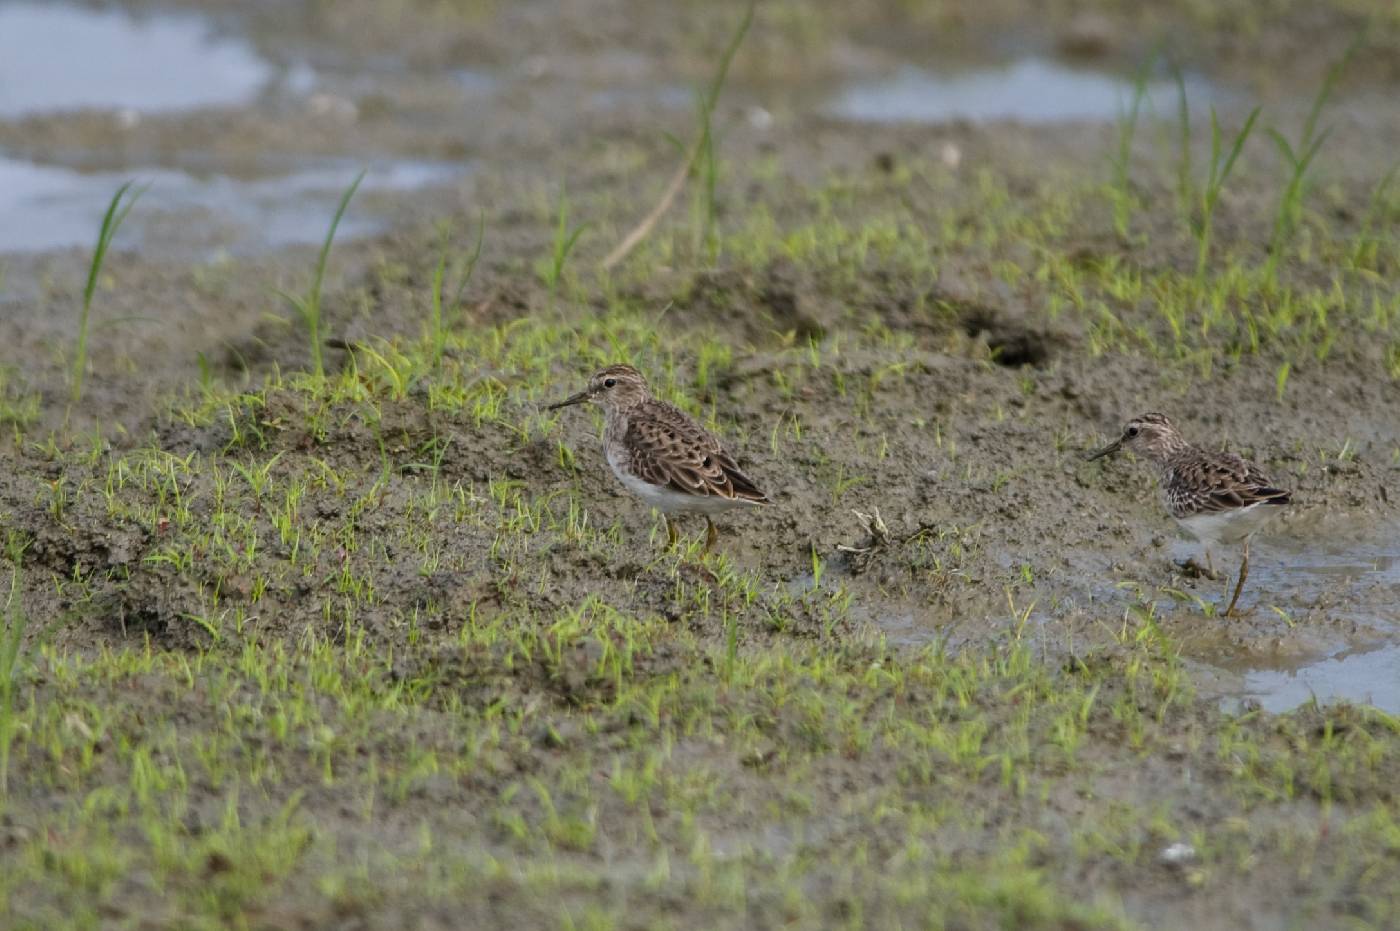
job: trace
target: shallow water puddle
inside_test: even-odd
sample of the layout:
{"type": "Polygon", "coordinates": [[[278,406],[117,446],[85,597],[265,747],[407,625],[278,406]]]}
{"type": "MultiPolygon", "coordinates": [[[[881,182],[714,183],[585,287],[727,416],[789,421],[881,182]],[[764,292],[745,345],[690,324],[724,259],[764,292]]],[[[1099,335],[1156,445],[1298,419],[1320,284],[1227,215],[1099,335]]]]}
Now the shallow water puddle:
{"type": "MultiPolygon", "coordinates": [[[[387,225],[384,214],[376,216],[365,195],[443,187],[469,173],[468,165],[382,158],[370,160],[283,158],[272,155],[252,165],[233,165],[193,153],[161,166],[132,164],[126,152],[73,153],[85,167],[81,170],[63,158],[39,163],[0,154],[0,253],[31,253],[71,247],[90,247],[111,196],[126,180],[147,187],[121,233],[123,241],[171,256],[254,253],[322,240],[339,196],[362,166],[369,169],[360,194],[337,234],[349,238],[373,234],[387,225]]],[[[0,119],[77,111],[116,111],[124,116],[250,104],[270,90],[304,94],[316,87],[317,75],[303,64],[281,74],[244,39],[218,34],[207,19],[188,13],[140,13],[68,3],[0,2],[0,119]]]]}
{"type": "MultiPolygon", "coordinates": [[[[829,102],[825,110],[833,116],[857,121],[938,123],[956,120],[987,121],[1007,120],[1031,123],[1114,120],[1128,108],[1135,88],[1131,79],[1098,71],[1075,68],[1044,58],[1027,58],[1003,67],[944,73],[906,65],[891,78],[848,85],[829,102]]],[[[1151,81],[1146,85],[1143,115],[1153,112],[1162,116],[1176,113],[1178,91],[1174,81],[1151,81]]],[[[1184,79],[1188,100],[1195,111],[1216,96],[1210,85],[1198,78],[1184,79]]]]}
{"type": "MultiPolygon", "coordinates": [[[[1057,609],[1054,594],[1026,593],[1010,613],[996,616],[999,623],[1020,624],[1052,654],[1073,646],[1069,611],[1094,620],[1142,597],[1156,603],[1160,618],[1169,618],[1182,642],[1186,663],[1199,690],[1233,712],[1254,704],[1271,712],[1285,712],[1311,701],[1364,703],[1400,715],[1400,528],[1385,524],[1354,527],[1334,521],[1324,525],[1296,525],[1253,544],[1250,575],[1241,604],[1247,616],[1240,619],[1205,616],[1198,606],[1167,594],[1167,579],[1137,586],[1138,596],[1109,581],[1092,581],[1088,572],[1081,577],[1095,593],[1090,603],[1071,596],[1057,609]]],[[[858,601],[850,606],[851,617],[884,633],[890,646],[917,647],[939,642],[956,643],[962,632],[959,622],[936,623],[915,605],[863,605],[858,601]]],[[[1215,553],[1215,564],[1229,579],[1183,583],[1197,597],[1222,609],[1233,585],[1239,554],[1238,549],[1215,553]]],[[[1183,539],[1171,545],[1170,558],[1200,557],[1200,546],[1183,539]]],[[[814,580],[809,572],[790,581],[789,593],[797,597],[811,590],[814,580]]],[[[822,585],[842,583],[842,573],[828,569],[822,585]]],[[[1166,571],[1166,561],[1160,555],[1145,563],[1166,571]]]]}
{"type": "Polygon", "coordinates": [[[1274,670],[1256,669],[1244,671],[1242,684],[1224,698],[1225,706],[1235,711],[1246,702],[1253,702],[1269,712],[1286,712],[1315,699],[1320,703],[1340,701],[1371,705],[1390,713],[1400,714],[1400,644],[1391,644],[1370,650],[1348,651],[1293,669],[1274,670]]]}
{"type": "Polygon", "coordinates": [[[1269,571],[1285,573],[1300,573],[1320,580],[1365,578],[1377,582],[1400,584],[1400,529],[1384,540],[1326,544],[1321,547],[1308,547],[1293,541],[1276,541],[1274,547],[1284,558],[1269,571]]]}
{"type": "Polygon", "coordinates": [[[59,2],[0,3],[0,116],[11,117],[71,110],[125,110],[154,113],[251,102],[273,77],[274,69],[244,40],[216,35],[205,20],[193,15],[167,13],[136,15],[117,9],[80,6],[59,2]]]}
{"type": "Polygon", "coordinates": [[[1283,611],[1294,605],[1300,614],[1313,605],[1322,605],[1328,617],[1357,622],[1373,632],[1392,633],[1391,642],[1376,643],[1375,638],[1333,650],[1322,657],[1284,665],[1225,659],[1210,663],[1227,680],[1217,689],[1226,708],[1237,709],[1250,701],[1271,712],[1288,711],[1316,698],[1321,703],[1340,701],[1370,704],[1389,712],[1400,713],[1400,532],[1385,526],[1377,536],[1318,541],[1294,537],[1271,540],[1267,549],[1254,551],[1249,584],[1261,612],[1276,602],[1283,611]]]}
{"type": "Polygon", "coordinates": [[[453,82],[464,94],[475,97],[484,97],[495,93],[500,89],[501,81],[499,77],[480,70],[466,69],[458,69],[451,72],[453,82]]]}
{"type": "Polygon", "coordinates": [[[623,110],[632,107],[639,109],[654,106],[670,110],[681,110],[695,107],[696,91],[674,84],[656,84],[648,86],[620,86],[595,91],[588,97],[588,105],[591,109],[605,111],[623,110]]]}
{"type": "MultiPolygon", "coordinates": [[[[1242,603],[1304,608],[1325,602],[1331,615],[1390,627],[1400,621],[1400,612],[1393,610],[1400,587],[1400,529],[1384,528],[1378,536],[1329,539],[1325,534],[1271,538],[1256,544],[1252,552],[1250,574],[1242,603]]],[[[1216,568],[1233,579],[1238,569],[1238,550],[1216,554],[1216,568]]],[[[1176,553],[1183,557],[1199,551],[1184,542],[1176,553]]]]}
{"type": "MultiPolygon", "coordinates": [[[[69,247],[91,247],[110,197],[127,179],[149,186],[129,215],[120,237],[169,254],[250,253],[288,245],[322,241],[339,197],[358,172],[361,163],[342,160],[300,163],[244,179],[219,171],[197,173],[169,168],[84,172],[66,166],[42,165],[0,156],[0,253],[29,253],[69,247]]],[[[379,192],[404,192],[447,185],[469,172],[468,164],[392,160],[371,164],[356,199],[336,235],[349,238],[377,233],[386,223],[363,201],[364,195],[379,192]]]]}

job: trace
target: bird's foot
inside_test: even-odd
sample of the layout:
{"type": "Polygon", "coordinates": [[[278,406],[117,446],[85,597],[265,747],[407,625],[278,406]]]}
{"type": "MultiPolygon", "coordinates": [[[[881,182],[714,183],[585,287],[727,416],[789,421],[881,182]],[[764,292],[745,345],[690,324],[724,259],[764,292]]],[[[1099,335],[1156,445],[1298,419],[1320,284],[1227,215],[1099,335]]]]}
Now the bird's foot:
{"type": "Polygon", "coordinates": [[[713,550],[718,539],[718,532],[716,527],[711,519],[707,517],[707,529],[704,550],[703,548],[702,555],[707,555],[713,550]]]}
{"type": "Polygon", "coordinates": [[[1220,581],[1223,577],[1221,573],[1208,566],[1202,564],[1193,557],[1176,563],[1176,568],[1187,578],[1203,578],[1212,581],[1220,581]]]}

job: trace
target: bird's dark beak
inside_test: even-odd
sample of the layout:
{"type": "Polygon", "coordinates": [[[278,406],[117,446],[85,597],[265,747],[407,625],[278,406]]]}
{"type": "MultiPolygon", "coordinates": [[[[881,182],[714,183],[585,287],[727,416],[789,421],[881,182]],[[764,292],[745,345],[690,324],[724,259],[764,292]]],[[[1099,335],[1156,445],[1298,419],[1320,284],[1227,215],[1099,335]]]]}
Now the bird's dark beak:
{"type": "Polygon", "coordinates": [[[1102,448],[1084,455],[1085,461],[1092,461],[1116,453],[1122,446],[1122,437],[1102,448]]]}
{"type": "Polygon", "coordinates": [[[574,405],[590,400],[590,392],[586,389],[559,402],[548,405],[543,409],[548,410],[555,410],[574,405]]]}

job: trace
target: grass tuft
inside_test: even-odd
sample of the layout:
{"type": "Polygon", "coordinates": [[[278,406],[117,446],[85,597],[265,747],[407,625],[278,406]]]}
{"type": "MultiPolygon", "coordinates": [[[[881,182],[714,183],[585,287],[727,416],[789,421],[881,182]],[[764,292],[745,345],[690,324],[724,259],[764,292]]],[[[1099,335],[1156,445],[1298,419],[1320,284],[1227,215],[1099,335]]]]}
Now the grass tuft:
{"type": "MultiPolygon", "coordinates": [[[[440,372],[446,347],[449,325],[443,295],[449,264],[449,246],[445,235],[437,263],[434,269],[430,295],[430,329],[433,351],[433,369],[440,372]]],[[[457,284],[450,305],[451,312],[456,313],[461,307],[462,297],[479,261],[484,241],[485,225],[485,214],[483,210],[479,218],[476,242],[471,254],[458,263],[453,269],[457,284]]]]}
{"type": "Polygon", "coordinates": [[[0,796],[8,797],[8,778],[11,747],[16,731],[14,700],[28,618],[20,603],[21,579],[21,560],[25,546],[13,532],[8,542],[9,556],[12,563],[11,583],[3,614],[4,627],[0,631],[0,796]]]}
{"type": "Polygon", "coordinates": [[[570,228],[569,223],[569,201],[566,188],[562,184],[556,210],[556,218],[551,253],[547,261],[542,264],[540,276],[548,291],[551,308],[556,300],[559,286],[564,276],[568,259],[583,233],[588,229],[589,223],[570,228]]]}

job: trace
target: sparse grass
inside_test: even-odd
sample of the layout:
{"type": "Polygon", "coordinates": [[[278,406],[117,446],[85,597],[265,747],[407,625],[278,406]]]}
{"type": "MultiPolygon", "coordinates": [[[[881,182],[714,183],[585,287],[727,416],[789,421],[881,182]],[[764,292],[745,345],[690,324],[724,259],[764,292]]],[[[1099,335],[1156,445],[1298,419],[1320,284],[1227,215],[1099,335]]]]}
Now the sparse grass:
{"type": "Polygon", "coordinates": [[[1392,208],[1391,199],[1393,183],[1400,172],[1400,162],[1395,162],[1375,186],[1369,200],[1362,224],[1349,251],[1349,264],[1354,268],[1372,272],[1376,270],[1383,243],[1388,240],[1376,234],[1376,227],[1392,208]]]}
{"type": "MultiPolygon", "coordinates": [[[[1103,619],[1107,634],[1065,661],[1046,661],[1034,588],[1047,567],[1021,562],[1005,571],[997,631],[960,645],[893,648],[855,616],[870,593],[822,546],[806,548],[801,586],[723,552],[708,561],[713,581],[696,575],[696,554],[650,551],[640,516],[618,525],[619,504],[594,499],[573,468],[543,465],[530,479],[470,477],[463,460],[547,445],[567,465],[581,436],[538,414],[532,400],[571,390],[581,359],[636,358],[677,401],[705,415],[649,308],[617,307],[601,315],[449,329],[443,338],[460,365],[438,366],[439,336],[377,345],[365,370],[278,377],[252,391],[201,390],[176,419],[230,437],[214,451],[86,450],[65,454],[63,520],[140,530],[151,542],[139,564],[22,582],[60,588],[85,625],[117,624],[99,594],[114,589],[165,618],[147,631],[111,632],[100,652],[41,648],[42,669],[13,713],[10,811],[39,811],[5,853],[0,908],[13,923],[55,926],[69,913],[149,914],[151,898],[123,876],[156,876],[165,920],[185,926],[235,924],[291,908],[312,922],[393,923],[404,909],[441,910],[460,923],[583,923],[625,907],[632,921],[663,923],[679,903],[707,927],[941,924],[945,926],[1133,928],[1135,912],[1109,891],[1121,881],[1224,896],[1265,870],[1290,870],[1298,844],[1315,845],[1307,892],[1328,915],[1340,886],[1365,895],[1365,921],[1382,927],[1400,905],[1400,889],[1370,858],[1394,829],[1385,798],[1400,739],[1387,716],[1360,709],[1322,709],[1306,727],[1259,716],[1230,717],[1195,697],[1161,604],[1145,593],[1103,619]],[[1164,880],[1159,852],[1178,841],[1194,846],[1198,859],[1164,880]],[[451,439],[405,417],[419,405],[457,425],[451,439]],[[370,449],[347,448],[338,431],[372,423],[370,449]],[[1152,800],[1132,794],[1143,769],[1154,772],[1152,800]],[[1046,798],[1077,798],[1072,824],[1046,798]],[[1121,878],[1110,885],[1083,882],[1093,867],[1121,878]],[[498,371],[516,387],[474,379],[476,370],[498,371]],[[409,403],[402,385],[423,382],[427,396],[409,403]],[[1259,819],[1258,805],[1281,806],[1287,818],[1259,819]],[[830,789],[857,772],[859,789],[830,789]],[[633,566],[616,578],[595,565],[633,566]]],[[[843,367],[843,355],[901,344],[878,329],[778,351],[768,377],[792,394],[869,399],[876,419],[918,373],[843,367]]],[[[835,514],[894,442],[905,459],[909,438],[896,433],[858,454],[834,450],[830,426],[792,424],[754,437],[721,424],[749,452],[774,444],[766,468],[821,455],[835,514]]],[[[938,575],[962,597],[977,597],[987,565],[977,527],[934,526],[880,560],[899,577],[938,575]]],[[[807,260],[849,262],[861,228],[811,232],[843,245],[807,260]]],[[[711,350],[698,380],[722,392],[731,357],[711,350]]],[[[1004,495],[1014,478],[969,472],[966,486],[1004,495]]],[[[975,467],[940,438],[938,469],[975,467]]],[[[891,239],[865,260],[915,261],[891,239]]]]}
{"type": "Polygon", "coordinates": [[[21,561],[25,544],[11,531],[7,545],[8,556],[12,564],[11,583],[3,613],[4,628],[0,630],[0,812],[4,811],[9,794],[8,779],[11,745],[16,733],[15,701],[29,619],[20,602],[21,589],[20,582],[21,561]]]}
{"type": "Polygon", "coordinates": [[[327,263],[336,232],[350,202],[364,178],[367,170],[361,170],[342,194],[330,223],[316,262],[311,280],[304,294],[296,295],[281,291],[281,296],[293,306],[306,329],[313,374],[318,377],[324,376],[323,343],[321,328],[321,311],[322,291],[327,263]]]}
{"type": "Polygon", "coordinates": [[[0,366],[0,426],[9,427],[17,436],[21,436],[26,429],[39,418],[40,398],[21,383],[13,370],[0,366]]]}
{"type": "Polygon", "coordinates": [[[485,216],[483,212],[479,220],[475,246],[470,254],[451,266],[452,276],[456,282],[456,287],[448,306],[444,306],[444,290],[449,270],[449,244],[445,235],[433,275],[430,298],[430,317],[429,324],[433,350],[433,367],[436,372],[441,370],[451,322],[447,314],[460,312],[462,296],[471,279],[481,255],[485,233],[485,216]]]}

